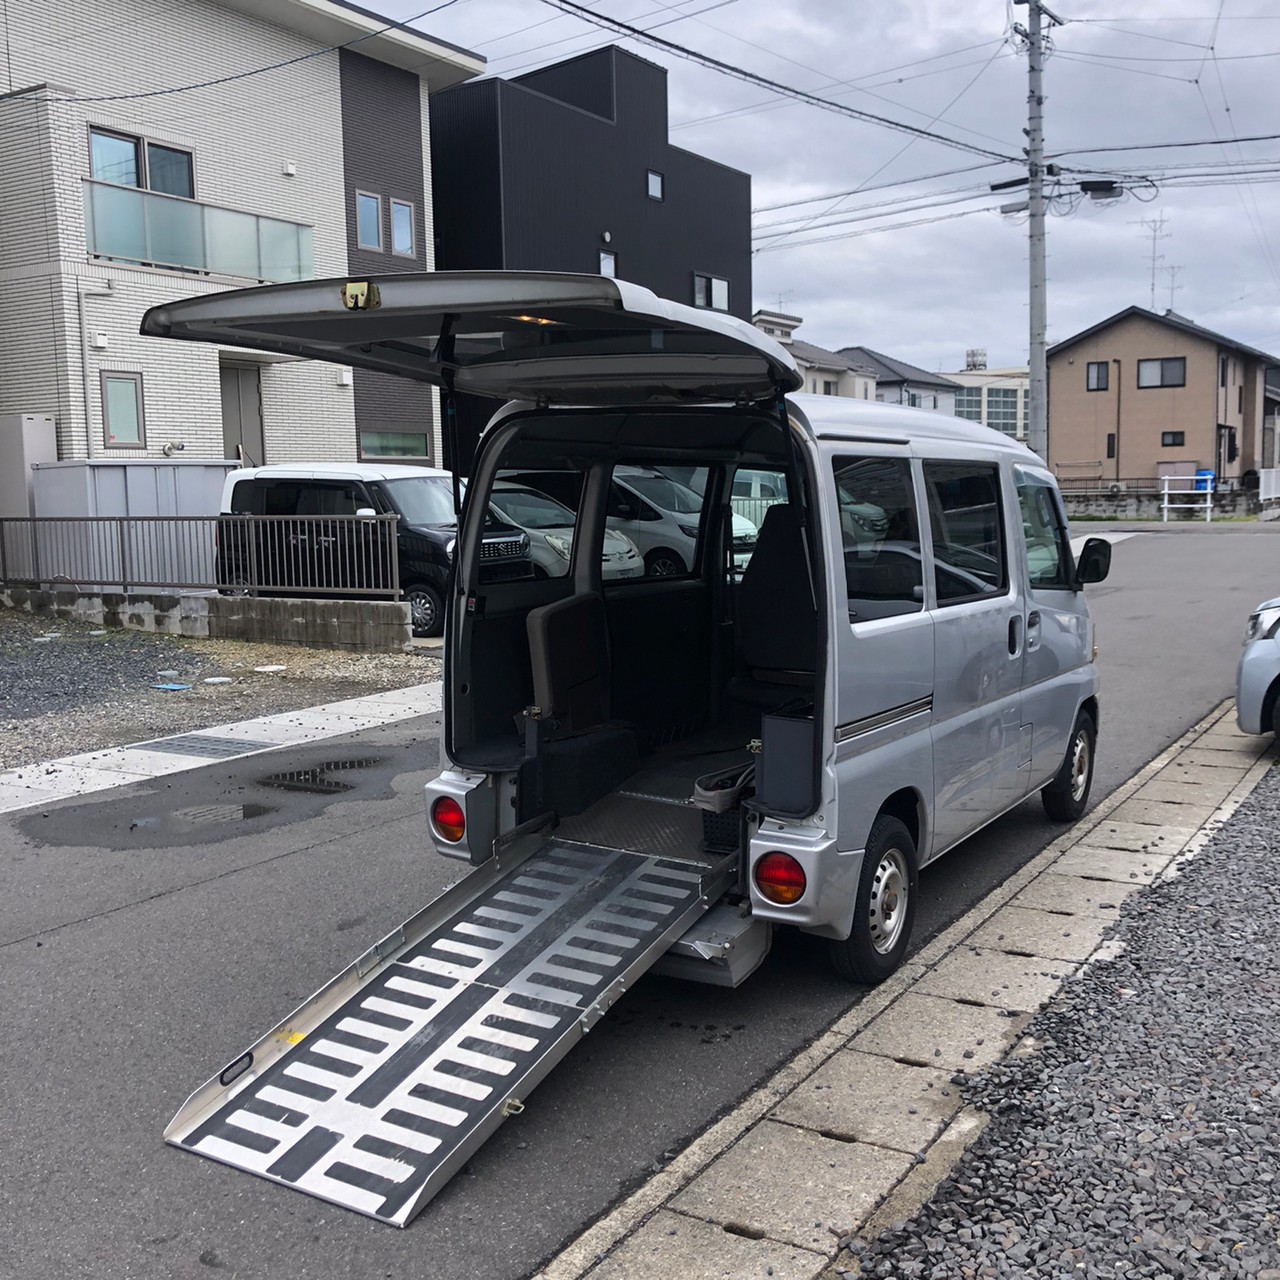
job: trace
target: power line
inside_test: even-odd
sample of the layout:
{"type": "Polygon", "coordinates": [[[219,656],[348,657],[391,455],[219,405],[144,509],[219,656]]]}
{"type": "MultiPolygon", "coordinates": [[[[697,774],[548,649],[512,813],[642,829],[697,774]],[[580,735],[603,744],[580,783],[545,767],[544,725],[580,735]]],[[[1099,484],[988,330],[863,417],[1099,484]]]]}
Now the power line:
{"type": "Polygon", "coordinates": [[[769,245],[753,250],[753,254],[761,254],[785,249],[796,248],[884,232],[921,226],[967,217],[979,213],[995,211],[989,208],[960,211],[906,222],[845,232],[829,236],[816,237],[801,241],[789,241],[781,244],[769,245]]]}
{"type": "Polygon", "coordinates": [[[753,214],[766,213],[810,203],[815,203],[861,193],[867,193],[902,185],[906,185],[938,178],[965,174],[993,167],[1000,162],[991,161],[981,164],[938,172],[908,179],[902,179],[872,187],[863,185],[847,190],[764,206],[759,206],[753,210],[753,214]]]}
{"type": "MultiPolygon", "coordinates": [[[[795,235],[808,230],[820,230],[835,226],[939,208],[980,199],[992,199],[992,193],[984,185],[980,190],[963,193],[937,193],[945,198],[922,198],[920,204],[901,201],[886,202],[881,206],[863,206],[857,209],[843,211],[837,216],[833,213],[819,215],[788,235],[795,235]]],[[[773,223],[757,228],[752,235],[768,240],[783,239],[783,235],[768,232],[768,228],[785,224],[773,223]]]]}
{"type": "Polygon", "coordinates": [[[999,153],[913,125],[852,107],[765,77],[654,35],[632,25],[597,13],[571,0],[540,0],[544,4],[576,15],[591,23],[740,80],[758,85],[774,92],[836,113],[988,158],[1021,163],[1020,158],[999,153]]]}
{"type": "Polygon", "coordinates": [[[1225,138],[1216,137],[1209,140],[1181,141],[1089,147],[1056,151],[1048,158],[1055,159],[1064,156],[1108,153],[1117,152],[1219,146],[1229,143],[1243,143],[1263,141],[1274,141],[1280,139],[1280,134],[1267,134],[1225,138]]]}

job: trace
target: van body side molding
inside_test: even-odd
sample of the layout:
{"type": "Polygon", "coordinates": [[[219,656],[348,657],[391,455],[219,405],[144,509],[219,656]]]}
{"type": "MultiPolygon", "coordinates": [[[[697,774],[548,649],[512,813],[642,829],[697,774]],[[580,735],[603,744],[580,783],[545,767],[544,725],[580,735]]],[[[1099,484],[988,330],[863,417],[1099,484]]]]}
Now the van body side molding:
{"type": "Polygon", "coordinates": [[[906,719],[931,711],[933,702],[932,694],[892,709],[837,726],[835,734],[836,743],[844,742],[906,719]]]}

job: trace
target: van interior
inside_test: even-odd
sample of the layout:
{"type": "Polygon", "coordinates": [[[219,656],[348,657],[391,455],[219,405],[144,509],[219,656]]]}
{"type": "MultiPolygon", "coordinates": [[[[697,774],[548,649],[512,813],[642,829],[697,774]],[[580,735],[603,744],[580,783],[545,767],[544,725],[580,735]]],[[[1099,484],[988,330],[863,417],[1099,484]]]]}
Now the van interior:
{"type": "Polygon", "coordinates": [[[491,773],[520,772],[518,823],[553,813],[560,821],[558,837],[684,859],[739,849],[762,812],[781,817],[805,817],[817,807],[824,635],[823,557],[804,460],[769,409],[525,412],[490,427],[467,497],[471,503],[505,478],[545,489],[577,514],[562,573],[534,581],[480,584],[477,527],[465,512],[452,618],[448,747],[455,763],[491,773]],[[603,583],[600,548],[606,526],[642,542],[648,535],[612,477],[619,466],[633,487],[679,486],[693,552],[687,571],[603,583]],[[755,798],[728,815],[706,814],[687,803],[698,779],[717,772],[735,776],[756,764],[755,798]],[[758,531],[748,560],[734,547],[734,515],[748,518],[758,531]],[[750,468],[754,482],[733,488],[734,475],[750,468]]]}

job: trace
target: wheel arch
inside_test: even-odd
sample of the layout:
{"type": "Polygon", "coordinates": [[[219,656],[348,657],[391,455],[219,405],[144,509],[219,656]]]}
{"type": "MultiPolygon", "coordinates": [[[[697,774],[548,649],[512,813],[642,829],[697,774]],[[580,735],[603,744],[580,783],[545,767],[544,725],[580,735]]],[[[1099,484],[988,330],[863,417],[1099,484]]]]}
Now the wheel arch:
{"type": "Polygon", "coordinates": [[[876,817],[886,814],[896,818],[903,823],[911,835],[916,847],[917,866],[920,862],[924,839],[927,835],[927,818],[924,800],[916,788],[908,786],[900,789],[886,798],[876,813],[876,817]]]}
{"type": "Polygon", "coordinates": [[[1268,689],[1262,704],[1260,726],[1263,733],[1267,732],[1269,728],[1277,727],[1275,717],[1277,705],[1280,700],[1280,676],[1277,676],[1268,689]]]}

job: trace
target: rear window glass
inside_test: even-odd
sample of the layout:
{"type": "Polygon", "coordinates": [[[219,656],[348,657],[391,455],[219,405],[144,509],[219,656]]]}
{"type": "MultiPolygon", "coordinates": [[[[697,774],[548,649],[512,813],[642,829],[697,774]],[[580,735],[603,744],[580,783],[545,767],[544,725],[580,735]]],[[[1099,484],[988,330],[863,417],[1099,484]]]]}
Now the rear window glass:
{"type": "Polygon", "coordinates": [[[678,577],[694,575],[698,570],[704,497],[702,493],[666,470],[660,463],[647,462],[643,464],[625,464],[614,467],[606,507],[606,525],[609,530],[624,537],[634,545],[643,563],[645,577],[678,577]]]}
{"type": "Polygon", "coordinates": [[[833,463],[839,515],[850,623],[920,611],[924,604],[923,577],[919,528],[909,463],[906,459],[878,457],[837,457],[833,463]]]}

